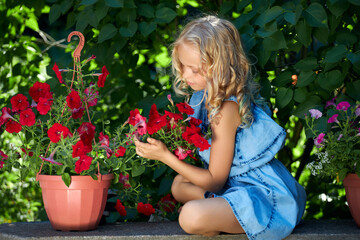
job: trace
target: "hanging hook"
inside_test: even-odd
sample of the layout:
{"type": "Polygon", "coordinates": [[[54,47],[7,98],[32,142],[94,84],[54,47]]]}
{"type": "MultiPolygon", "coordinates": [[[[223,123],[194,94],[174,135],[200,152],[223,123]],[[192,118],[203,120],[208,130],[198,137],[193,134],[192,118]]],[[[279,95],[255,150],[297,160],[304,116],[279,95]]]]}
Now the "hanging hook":
{"type": "Polygon", "coordinates": [[[83,49],[85,43],[85,39],[83,34],[81,32],[77,31],[75,31],[71,32],[68,36],[67,41],[70,42],[73,35],[77,35],[79,38],[79,43],[77,47],[74,52],[74,58],[79,59],[80,59],[81,54],[81,50],[83,49]]]}

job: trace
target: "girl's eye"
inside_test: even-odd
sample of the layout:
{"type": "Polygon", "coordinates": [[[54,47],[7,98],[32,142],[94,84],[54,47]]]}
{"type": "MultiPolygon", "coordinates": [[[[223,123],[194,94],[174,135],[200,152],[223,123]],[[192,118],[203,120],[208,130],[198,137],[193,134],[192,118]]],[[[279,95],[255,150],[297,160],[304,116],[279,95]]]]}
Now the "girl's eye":
{"type": "Polygon", "coordinates": [[[193,73],[196,74],[200,71],[197,70],[192,70],[193,73]]]}

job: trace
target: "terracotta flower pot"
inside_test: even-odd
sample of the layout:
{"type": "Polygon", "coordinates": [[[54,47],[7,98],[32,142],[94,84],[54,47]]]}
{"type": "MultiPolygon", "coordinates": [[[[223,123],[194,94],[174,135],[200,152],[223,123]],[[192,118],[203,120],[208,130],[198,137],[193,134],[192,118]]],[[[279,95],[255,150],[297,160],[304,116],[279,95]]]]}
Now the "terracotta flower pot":
{"type": "Polygon", "coordinates": [[[356,223],[359,228],[360,226],[360,178],[355,174],[348,174],[345,178],[343,182],[345,189],[346,193],[346,197],[352,216],[356,223]]]}
{"type": "Polygon", "coordinates": [[[101,180],[94,180],[89,176],[71,176],[71,185],[67,187],[60,176],[46,175],[39,175],[38,179],[41,187],[43,200],[46,212],[52,226],[56,230],[68,231],[75,230],[82,231],[91,230],[97,228],[104,210],[107,198],[108,189],[114,176],[113,174],[108,174],[106,175],[101,175],[101,180]]]}

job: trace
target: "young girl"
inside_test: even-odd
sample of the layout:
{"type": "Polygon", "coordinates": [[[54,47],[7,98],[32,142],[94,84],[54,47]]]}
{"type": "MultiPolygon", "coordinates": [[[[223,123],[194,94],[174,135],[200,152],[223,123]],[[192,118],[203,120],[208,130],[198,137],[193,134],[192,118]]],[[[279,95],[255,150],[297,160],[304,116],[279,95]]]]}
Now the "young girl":
{"type": "Polygon", "coordinates": [[[305,191],[282,164],[274,156],[282,148],[286,135],[285,131],[268,116],[269,109],[261,101],[258,87],[251,77],[249,63],[242,47],[238,31],[229,21],[210,16],[192,21],[187,25],[173,45],[172,59],[175,76],[175,91],[181,94],[187,94],[186,90],[190,87],[194,92],[189,103],[195,110],[193,117],[203,120],[201,127],[204,132],[209,126],[212,131],[211,148],[198,153],[206,168],[196,167],[178,159],[162,142],[151,138],[145,143],[136,140],[137,154],[143,157],[161,161],[179,173],[174,180],[171,189],[175,199],[184,204],[179,216],[179,224],[186,233],[213,236],[221,232],[232,233],[246,233],[249,239],[282,239],[289,235],[300,220],[304,212],[306,197],[305,191]]]}

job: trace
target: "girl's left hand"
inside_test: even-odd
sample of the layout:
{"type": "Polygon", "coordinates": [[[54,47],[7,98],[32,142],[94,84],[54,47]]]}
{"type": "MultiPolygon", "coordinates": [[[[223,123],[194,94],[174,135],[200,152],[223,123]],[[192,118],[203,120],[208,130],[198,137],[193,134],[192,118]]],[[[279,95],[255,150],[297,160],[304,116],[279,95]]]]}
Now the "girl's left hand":
{"type": "Polygon", "coordinates": [[[149,137],[147,140],[148,143],[146,143],[139,141],[139,139],[135,137],[134,141],[136,148],[136,152],[139,156],[150,159],[154,160],[158,160],[163,162],[165,160],[166,156],[170,152],[164,143],[158,140],[149,137]]]}

